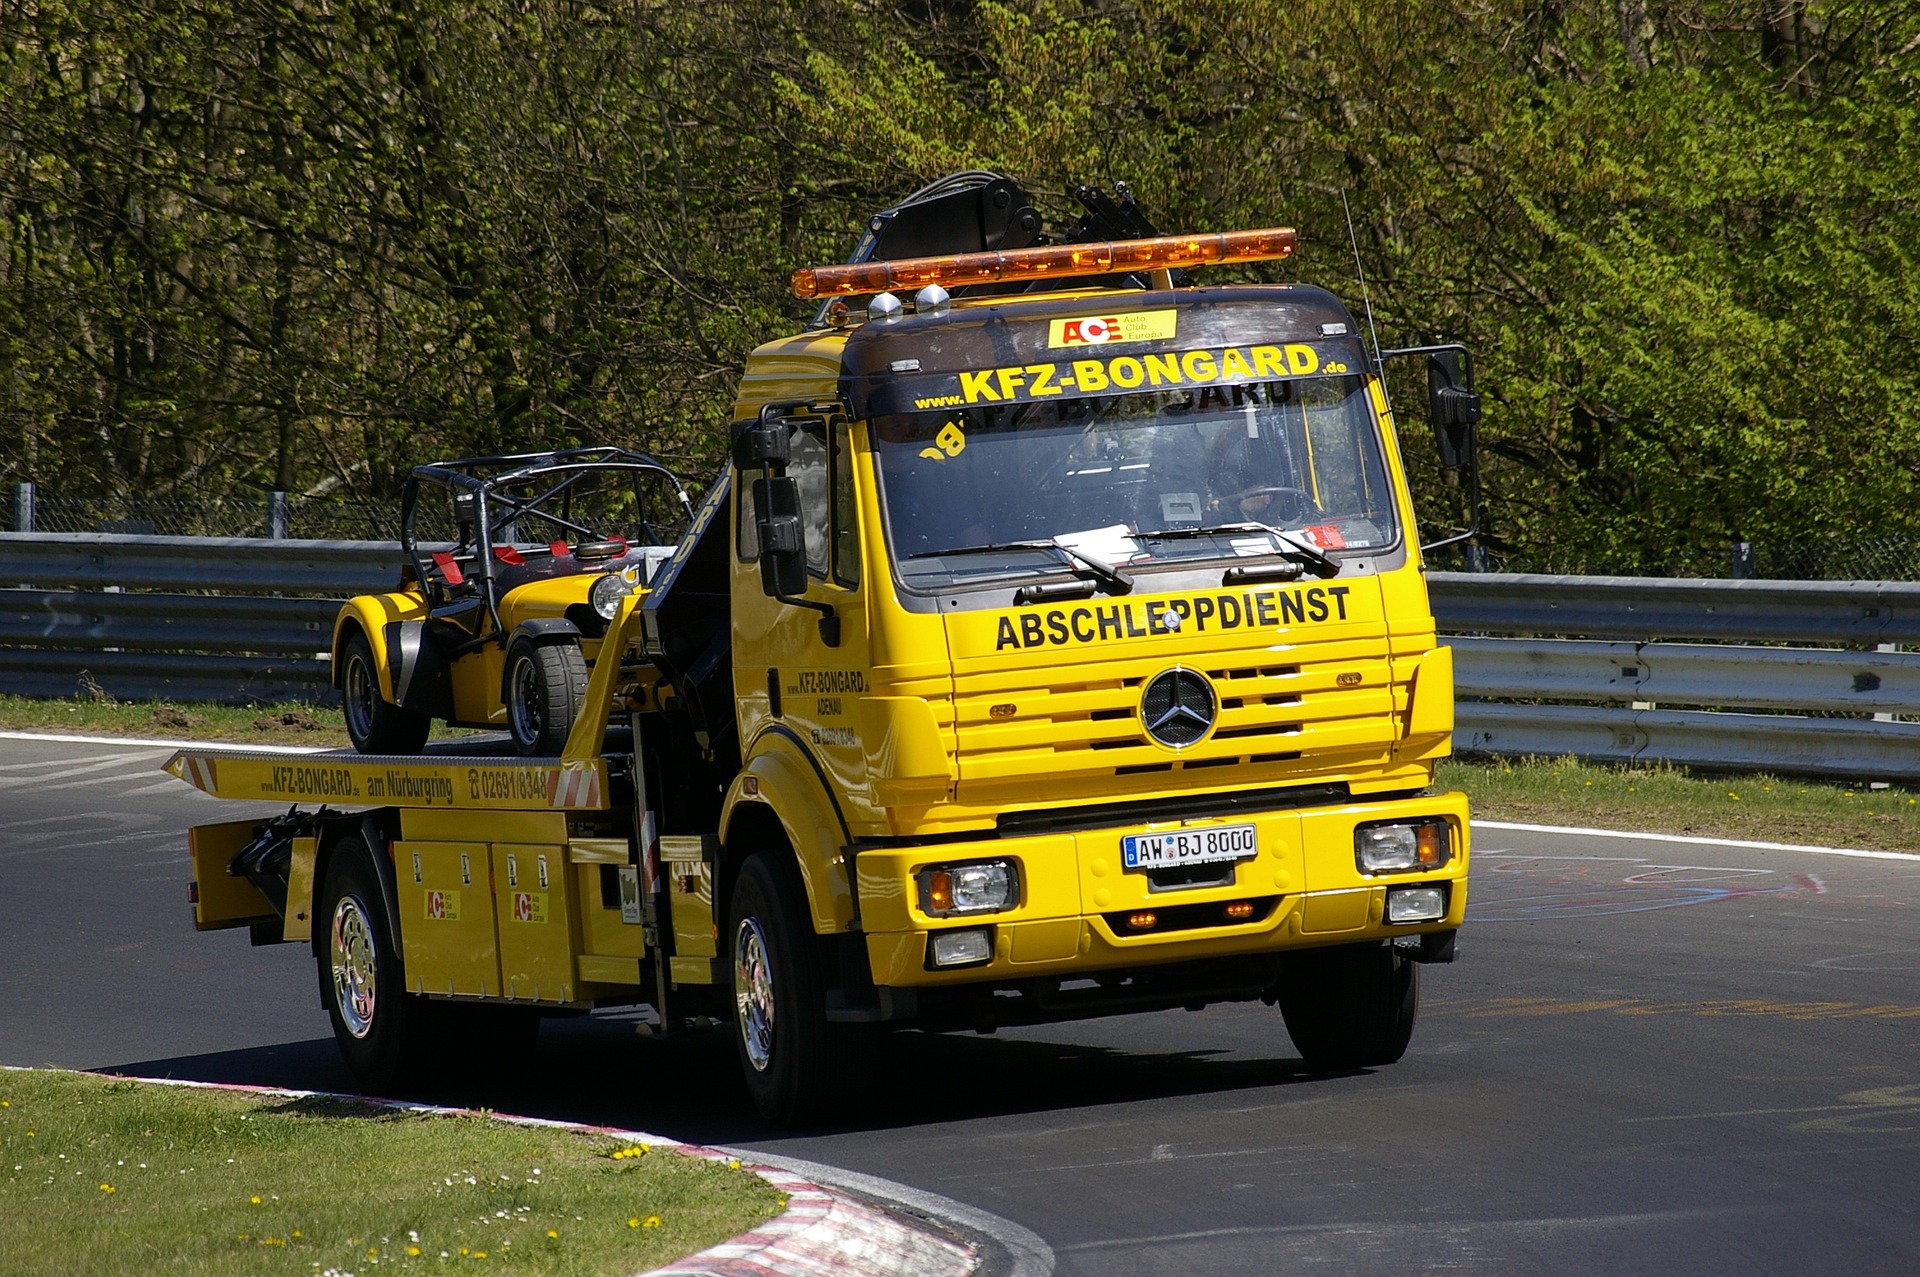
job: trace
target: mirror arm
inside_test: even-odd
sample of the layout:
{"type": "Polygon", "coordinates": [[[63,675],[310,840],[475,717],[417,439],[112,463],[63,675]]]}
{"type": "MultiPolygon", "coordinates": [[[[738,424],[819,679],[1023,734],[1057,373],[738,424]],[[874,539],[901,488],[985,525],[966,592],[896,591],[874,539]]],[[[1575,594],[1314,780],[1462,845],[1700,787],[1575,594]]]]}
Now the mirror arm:
{"type": "Polygon", "coordinates": [[[826,647],[839,647],[841,639],[841,619],[837,611],[832,605],[796,596],[786,595],[772,595],[775,601],[792,606],[816,611],[822,614],[817,624],[821,640],[826,647]]]}
{"type": "Polygon", "coordinates": [[[1468,435],[1470,463],[1467,467],[1469,492],[1468,525],[1464,531],[1421,546],[1422,553],[1474,540],[1478,535],[1482,511],[1482,494],[1479,457],[1477,449],[1477,424],[1468,423],[1468,435]]]}

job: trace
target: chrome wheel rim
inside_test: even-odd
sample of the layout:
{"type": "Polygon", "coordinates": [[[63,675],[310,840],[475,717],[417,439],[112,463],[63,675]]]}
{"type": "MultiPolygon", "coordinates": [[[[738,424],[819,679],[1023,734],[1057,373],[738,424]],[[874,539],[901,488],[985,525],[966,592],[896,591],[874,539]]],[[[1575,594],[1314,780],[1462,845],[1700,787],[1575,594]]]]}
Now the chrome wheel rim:
{"type": "Polygon", "coordinates": [[[516,739],[524,743],[534,743],[540,738],[544,726],[539,706],[538,678],[534,663],[530,657],[523,656],[515,662],[510,681],[511,692],[509,708],[513,733],[516,739]]]}
{"type": "Polygon", "coordinates": [[[734,996],[740,1039],[748,1061],[756,1072],[764,1072],[770,1066],[774,1044],[775,1007],[773,982],[765,937],[756,919],[746,918],[739,925],[734,946],[734,996]]]}
{"type": "Polygon", "coordinates": [[[349,895],[337,902],[330,925],[330,966],[335,1003],[343,1025],[354,1039],[364,1039],[372,1029],[376,1010],[377,958],[369,916],[360,898],[349,895]]]}

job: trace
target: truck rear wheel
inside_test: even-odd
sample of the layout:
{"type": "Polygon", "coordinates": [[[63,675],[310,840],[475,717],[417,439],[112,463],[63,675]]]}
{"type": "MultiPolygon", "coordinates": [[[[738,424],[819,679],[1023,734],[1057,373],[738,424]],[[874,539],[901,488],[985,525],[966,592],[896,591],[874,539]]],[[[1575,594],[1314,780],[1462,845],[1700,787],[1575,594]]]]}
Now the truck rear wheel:
{"type": "Polygon", "coordinates": [[[828,1022],[825,1015],[826,968],[824,944],[814,933],[798,874],[767,853],[748,859],[734,888],[728,931],[737,1046],[747,1087],[761,1116],[773,1125],[791,1126],[829,1115],[861,1088],[871,1068],[876,1044],[871,1026],[828,1022]]]}
{"type": "Polygon", "coordinates": [[[1287,955],[1278,999],[1288,1033],[1309,1066],[1317,1070],[1334,1070],[1391,1064],[1400,1059],[1409,1043],[1416,1016],[1419,996],[1418,966],[1389,944],[1364,944],[1303,951],[1287,955]]]}
{"type": "Polygon", "coordinates": [[[530,756],[549,756],[561,753],[586,694],[588,675],[583,653],[574,643],[537,644],[521,641],[511,646],[507,659],[506,692],[508,726],[519,753],[530,756]]]}
{"type": "Polygon", "coordinates": [[[397,940],[391,933],[371,849],[356,835],[334,847],[324,879],[319,916],[326,926],[317,957],[322,995],[341,1053],[363,1091],[382,1094],[419,1081],[433,1059],[433,1008],[425,997],[407,993],[397,940]]]}
{"type": "Polygon", "coordinates": [[[432,718],[386,700],[381,693],[378,670],[367,637],[356,632],[348,640],[343,651],[341,675],[344,715],[349,736],[357,752],[365,754],[419,754],[430,733],[432,718]]]}

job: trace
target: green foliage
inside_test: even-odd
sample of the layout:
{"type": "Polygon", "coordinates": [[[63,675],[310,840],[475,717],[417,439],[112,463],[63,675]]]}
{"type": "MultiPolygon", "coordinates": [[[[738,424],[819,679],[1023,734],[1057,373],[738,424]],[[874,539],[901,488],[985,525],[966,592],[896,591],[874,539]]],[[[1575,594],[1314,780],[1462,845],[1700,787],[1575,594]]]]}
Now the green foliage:
{"type": "MultiPolygon", "coordinates": [[[[57,488],[193,494],[247,485],[389,494],[408,463],[431,454],[603,440],[647,448],[698,469],[714,461],[745,352],[806,319],[784,284],[795,266],[842,258],[869,214],[944,171],[986,166],[1021,177],[1058,219],[1073,183],[1128,181],[1168,230],[1294,223],[1304,235],[1298,260],[1250,276],[1323,283],[1359,303],[1345,216],[1350,205],[1383,342],[1466,340],[1480,358],[1491,541],[1518,566],[1716,572],[1732,539],[1915,535],[1920,275],[1916,275],[1920,10],[1864,0],[1379,0],[722,0],[698,6],[543,0],[503,8],[456,0],[46,0],[6,9],[0,83],[0,426],[7,474],[57,488]]],[[[1411,419],[1408,452],[1434,529],[1458,513],[1411,419]]]]}

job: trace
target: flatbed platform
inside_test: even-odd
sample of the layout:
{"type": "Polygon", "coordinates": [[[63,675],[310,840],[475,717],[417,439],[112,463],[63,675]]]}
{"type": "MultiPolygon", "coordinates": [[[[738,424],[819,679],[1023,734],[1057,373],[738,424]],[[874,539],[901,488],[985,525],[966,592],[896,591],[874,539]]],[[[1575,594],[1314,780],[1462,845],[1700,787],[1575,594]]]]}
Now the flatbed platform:
{"type": "Polygon", "coordinates": [[[164,765],[167,772],[217,798],[279,802],[314,802],[340,806],[376,806],[509,811],[548,810],[604,810],[609,806],[607,767],[604,759],[519,758],[505,738],[489,736],[468,742],[437,742],[438,747],[420,755],[362,755],[347,749],[303,756],[245,750],[181,749],[164,765]]]}

